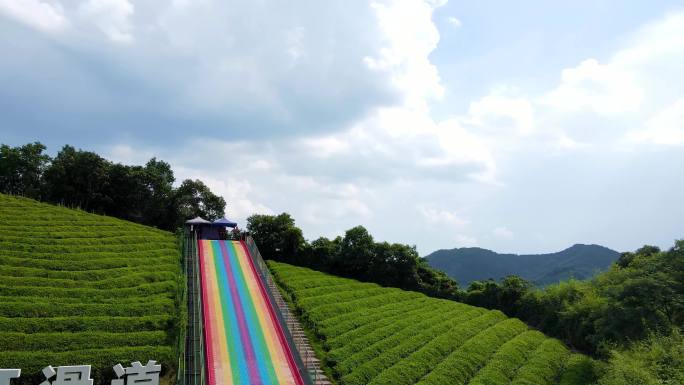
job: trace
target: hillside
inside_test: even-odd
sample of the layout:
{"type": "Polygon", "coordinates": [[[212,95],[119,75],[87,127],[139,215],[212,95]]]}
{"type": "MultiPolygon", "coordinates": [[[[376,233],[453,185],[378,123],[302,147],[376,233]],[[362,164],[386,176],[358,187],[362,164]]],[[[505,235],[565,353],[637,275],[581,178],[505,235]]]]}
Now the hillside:
{"type": "Polygon", "coordinates": [[[588,245],[576,244],[571,247],[556,253],[528,255],[508,254],[501,254],[485,249],[474,247],[435,251],[426,257],[430,266],[445,272],[451,277],[457,280],[461,285],[466,286],[472,281],[492,278],[498,280],[508,275],[517,275],[536,284],[541,286],[566,280],[571,278],[582,279],[590,278],[599,271],[605,270],[621,256],[618,252],[599,245],[588,245]]]}
{"type": "Polygon", "coordinates": [[[510,384],[515,385],[588,384],[591,361],[584,356],[572,353],[561,343],[529,328],[518,319],[508,318],[501,313],[446,300],[431,298],[415,292],[404,291],[332,276],[308,269],[270,261],[269,266],[285,295],[294,305],[304,322],[322,343],[324,362],[342,385],[460,384],[487,385],[510,384]]]}
{"type": "Polygon", "coordinates": [[[21,383],[38,383],[41,379],[40,370],[47,365],[93,365],[93,378],[100,383],[111,373],[111,367],[119,362],[128,366],[133,359],[145,362],[152,359],[162,363],[163,373],[171,374],[177,363],[177,333],[180,320],[181,280],[180,256],[175,237],[170,233],[116,219],[0,194],[0,353],[0,368],[22,368],[21,383]]]}

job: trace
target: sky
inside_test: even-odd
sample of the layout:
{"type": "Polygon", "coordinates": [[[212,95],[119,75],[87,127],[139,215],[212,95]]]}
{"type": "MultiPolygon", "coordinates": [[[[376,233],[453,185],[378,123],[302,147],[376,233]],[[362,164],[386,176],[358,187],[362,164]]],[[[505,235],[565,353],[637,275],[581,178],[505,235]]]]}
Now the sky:
{"type": "Polygon", "coordinates": [[[66,143],[126,164],[143,164],[153,156],[171,163],[178,180],[199,178],[228,201],[227,216],[243,224],[248,215],[290,213],[309,241],[321,236],[333,237],[356,225],[364,225],[378,240],[416,245],[421,256],[442,248],[478,246],[501,252],[538,253],[558,251],[577,243],[596,243],[624,252],[648,243],[667,248],[684,235],[684,92],[684,5],[679,1],[552,1],[340,0],[287,2],[268,0],[0,0],[0,142],[14,146],[40,140],[53,155],[66,143]]]}

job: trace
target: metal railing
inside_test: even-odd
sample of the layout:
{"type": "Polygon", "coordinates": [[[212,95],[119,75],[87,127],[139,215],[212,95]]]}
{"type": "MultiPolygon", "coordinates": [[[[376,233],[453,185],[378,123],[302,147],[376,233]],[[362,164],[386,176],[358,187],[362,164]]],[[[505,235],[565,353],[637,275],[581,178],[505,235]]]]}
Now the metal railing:
{"type": "Polygon", "coordinates": [[[184,265],[187,281],[187,293],[188,327],[185,340],[184,363],[185,363],[183,381],[181,385],[205,385],[205,364],[204,349],[203,326],[202,301],[200,277],[199,258],[197,246],[197,232],[186,228],[184,234],[184,265]]]}
{"type": "Polygon", "coordinates": [[[301,377],[307,385],[313,385],[321,378],[320,371],[316,362],[316,358],[310,348],[304,345],[301,338],[294,339],[295,326],[299,324],[290,311],[283,311],[278,304],[275,297],[280,297],[280,293],[275,293],[271,290],[277,290],[277,286],[252,237],[243,233],[241,237],[244,241],[248,249],[256,269],[266,290],[270,304],[275,313],[290,348],[298,370],[301,377]]]}

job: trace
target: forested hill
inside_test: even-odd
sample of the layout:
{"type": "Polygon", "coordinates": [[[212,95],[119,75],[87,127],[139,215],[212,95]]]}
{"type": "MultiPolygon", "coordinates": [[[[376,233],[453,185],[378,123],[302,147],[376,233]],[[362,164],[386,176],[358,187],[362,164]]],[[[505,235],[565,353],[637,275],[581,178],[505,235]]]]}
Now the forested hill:
{"type": "Polygon", "coordinates": [[[463,285],[467,285],[472,281],[492,278],[498,280],[508,275],[517,275],[538,285],[544,285],[557,282],[571,278],[584,279],[591,277],[598,271],[607,269],[611,263],[619,259],[620,253],[599,245],[590,245],[576,244],[562,251],[554,253],[529,255],[501,254],[483,248],[457,248],[449,250],[437,250],[426,257],[430,266],[443,271],[463,285]]]}

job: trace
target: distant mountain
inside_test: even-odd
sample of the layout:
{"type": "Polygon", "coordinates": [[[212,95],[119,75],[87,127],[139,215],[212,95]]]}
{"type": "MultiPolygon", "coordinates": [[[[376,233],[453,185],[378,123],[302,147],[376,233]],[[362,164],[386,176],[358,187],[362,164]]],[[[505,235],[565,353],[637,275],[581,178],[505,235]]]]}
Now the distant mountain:
{"type": "Polygon", "coordinates": [[[586,279],[592,277],[599,271],[605,270],[619,257],[620,253],[599,245],[592,245],[576,244],[571,247],[555,253],[530,255],[500,254],[486,249],[474,247],[435,251],[426,257],[429,265],[445,272],[450,276],[458,281],[461,286],[467,286],[471,281],[492,278],[498,280],[508,275],[518,275],[540,286],[558,282],[573,277],[577,279],[586,279]]]}

